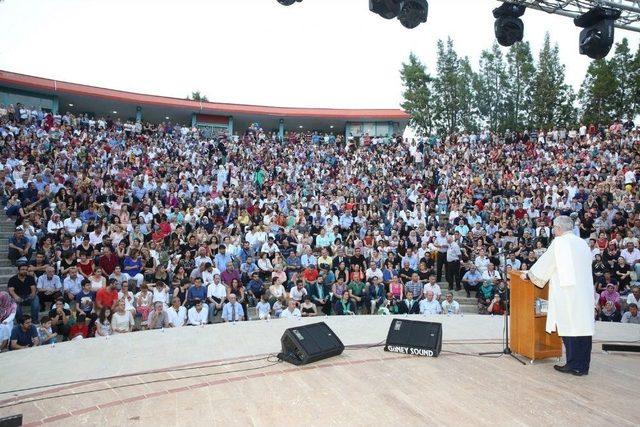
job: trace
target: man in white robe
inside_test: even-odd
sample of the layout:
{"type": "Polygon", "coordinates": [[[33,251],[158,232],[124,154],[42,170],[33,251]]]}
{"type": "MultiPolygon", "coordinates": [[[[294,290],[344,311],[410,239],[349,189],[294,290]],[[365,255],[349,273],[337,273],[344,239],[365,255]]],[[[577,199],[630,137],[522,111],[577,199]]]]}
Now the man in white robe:
{"type": "Polygon", "coordinates": [[[554,221],[553,230],[555,237],[547,250],[537,261],[527,273],[523,273],[523,278],[530,280],[537,286],[542,288],[549,282],[549,296],[546,326],[546,331],[550,333],[556,330],[562,338],[566,352],[566,362],[564,366],[557,365],[553,366],[558,371],[579,376],[588,374],[594,327],[594,288],[592,276],[592,256],[587,243],[572,232],[574,225],[573,220],[566,216],[559,216],[554,221]]]}

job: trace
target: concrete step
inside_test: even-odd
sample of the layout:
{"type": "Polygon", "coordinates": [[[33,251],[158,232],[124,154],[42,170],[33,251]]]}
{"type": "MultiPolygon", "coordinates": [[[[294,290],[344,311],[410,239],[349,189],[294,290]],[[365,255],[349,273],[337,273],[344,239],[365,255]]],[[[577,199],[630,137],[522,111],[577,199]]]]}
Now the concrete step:
{"type": "Polygon", "coordinates": [[[0,267],[0,277],[3,276],[10,274],[12,275],[15,274],[16,268],[13,266],[7,266],[5,267],[0,267]]]}

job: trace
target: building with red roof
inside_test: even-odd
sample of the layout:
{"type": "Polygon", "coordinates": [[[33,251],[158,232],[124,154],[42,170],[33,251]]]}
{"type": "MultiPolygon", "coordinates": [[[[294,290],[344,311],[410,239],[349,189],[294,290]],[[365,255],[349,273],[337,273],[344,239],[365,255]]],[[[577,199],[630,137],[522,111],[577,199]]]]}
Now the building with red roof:
{"type": "Polygon", "coordinates": [[[278,131],[282,136],[286,131],[313,130],[358,137],[367,133],[371,136],[388,136],[402,134],[408,123],[409,115],[400,109],[347,109],[278,107],[195,101],[184,99],[122,91],[37,77],[0,70],[0,103],[6,105],[20,103],[28,107],[42,108],[55,114],[69,112],[76,114],[87,113],[95,117],[118,117],[124,120],[157,122],[169,121],[180,124],[190,123],[204,131],[213,133],[223,131],[233,135],[234,129],[243,130],[256,123],[266,131],[278,131]]]}

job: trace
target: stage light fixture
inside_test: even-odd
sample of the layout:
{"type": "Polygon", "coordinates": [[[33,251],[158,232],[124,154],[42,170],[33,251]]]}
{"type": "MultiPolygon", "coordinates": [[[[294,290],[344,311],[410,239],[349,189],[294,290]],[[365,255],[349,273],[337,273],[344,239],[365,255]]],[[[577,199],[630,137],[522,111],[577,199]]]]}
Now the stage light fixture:
{"type": "Polygon", "coordinates": [[[294,4],[296,2],[300,2],[303,0],[277,0],[279,4],[286,6],[290,6],[294,4]]]}
{"type": "Polygon", "coordinates": [[[369,0],[369,10],[373,12],[386,19],[392,19],[397,17],[401,9],[403,4],[403,0],[369,0]]]}
{"type": "Polygon", "coordinates": [[[503,3],[501,6],[493,10],[493,14],[496,19],[494,27],[496,39],[500,45],[508,47],[523,40],[524,30],[524,23],[520,18],[525,12],[526,8],[525,6],[512,3],[503,3]]]}
{"type": "Polygon", "coordinates": [[[620,10],[598,6],[579,16],[574,19],[574,24],[584,29],[580,32],[579,41],[579,50],[580,54],[585,55],[593,59],[601,59],[607,56],[611,49],[614,41],[614,26],[615,20],[619,18],[621,14],[620,10]]]}
{"type": "Polygon", "coordinates": [[[427,0],[405,0],[402,5],[398,18],[403,26],[409,29],[412,29],[427,21],[428,13],[428,4],[427,0]]]}

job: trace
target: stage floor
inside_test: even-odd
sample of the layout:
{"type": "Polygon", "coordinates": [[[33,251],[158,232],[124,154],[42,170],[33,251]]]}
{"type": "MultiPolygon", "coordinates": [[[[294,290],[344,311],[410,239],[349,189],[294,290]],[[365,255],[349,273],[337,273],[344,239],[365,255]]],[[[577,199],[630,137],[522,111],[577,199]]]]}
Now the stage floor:
{"type": "MultiPolygon", "coordinates": [[[[640,378],[640,355],[631,353],[602,353],[600,344],[594,344],[590,374],[582,378],[555,372],[552,367],[556,360],[548,359],[524,366],[508,357],[483,357],[460,355],[500,349],[501,318],[487,316],[435,317],[409,316],[418,320],[435,320],[443,322],[444,348],[439,358],[421,358],[383,352],[381,347],[348,348],[342,355],[302,367],[276,362],[268,355],[279,351],[279,339],[284,329],[310,320],[242,323],[140,333],[1,354],[0,391],[102,377],[113,378],[0,395],[0,417],[23,412],[25,425],[133,425],[178,426],[195,424],[273,426],[291,424],[316,425],[377,425],[401,423],[407,425],[603,425],[637,425],[639,421],[632,405],[640,378]]],[[[347,345],[376,344],[384,339],[392,317],[372,316],[322,318],[347,345]]],[[[638,325],[597,324],[595,341],[625,342],[640,339],[638,325]]]]}

